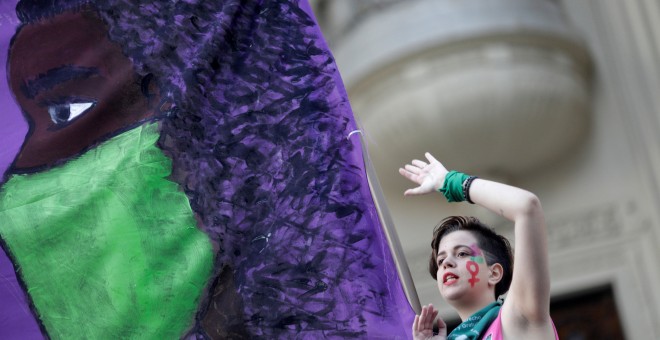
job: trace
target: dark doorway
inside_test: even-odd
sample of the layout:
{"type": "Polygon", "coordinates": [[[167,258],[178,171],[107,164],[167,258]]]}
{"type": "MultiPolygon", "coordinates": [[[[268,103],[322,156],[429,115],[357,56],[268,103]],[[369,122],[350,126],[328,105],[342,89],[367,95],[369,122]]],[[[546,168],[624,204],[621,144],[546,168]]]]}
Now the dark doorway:
{"type": "Polygon", "coordinates": [[[604,287],[599,287],[592,290],[585,291],[560,297],[553,298],[551,302],[551,315],[556,327],[560,339],[564,340],[617,339],[625,339],[623,333],[614,298],[612,287],[608,285],[604,287]]]}

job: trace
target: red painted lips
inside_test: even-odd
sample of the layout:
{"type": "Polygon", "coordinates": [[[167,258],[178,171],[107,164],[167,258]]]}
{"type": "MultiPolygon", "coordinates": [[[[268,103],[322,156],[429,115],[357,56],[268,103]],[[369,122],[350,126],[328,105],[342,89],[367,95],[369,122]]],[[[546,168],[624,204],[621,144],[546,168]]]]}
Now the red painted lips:
{"type": "Polygon", "coordinates": [[[451,285],[457,282],[459,278],[459,276],[453,273],[449,272],[448,272],[443,275],[442,280],[444,285],[447,286],[451,285]]]}

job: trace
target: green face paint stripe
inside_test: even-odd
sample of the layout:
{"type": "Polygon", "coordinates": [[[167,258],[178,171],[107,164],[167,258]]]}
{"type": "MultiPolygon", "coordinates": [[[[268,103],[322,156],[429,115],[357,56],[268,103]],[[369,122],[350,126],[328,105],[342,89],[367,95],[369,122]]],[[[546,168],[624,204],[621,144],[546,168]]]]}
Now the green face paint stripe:
{"type": "Polygon", "coordinates": [[[175,183],[167,180],[171,170],[171,162],[155,144],[159,136],[157,125],[152,123],[121,134],[79,157],[46,172],[11,177],[0,190],[0,232],[11,252],[45,327],[52,338],[124,338],[129,337],[178,338],[192,323],[201,294],[211,274],[213,259],[212,247],[208,237],[197,228],[188,200],[175,183]]]}
{"type": "MultiPolygon", "coordinates": [[[[476,255],[478,254],[482,254],[482,252],[479,248],[477,244],[472,244],[470,246],[472,253],[476,255]]],[[[471,256],[470,259],[475,262],[480,264],[485,262],[484,257],[482,256],[471,256]]]]}

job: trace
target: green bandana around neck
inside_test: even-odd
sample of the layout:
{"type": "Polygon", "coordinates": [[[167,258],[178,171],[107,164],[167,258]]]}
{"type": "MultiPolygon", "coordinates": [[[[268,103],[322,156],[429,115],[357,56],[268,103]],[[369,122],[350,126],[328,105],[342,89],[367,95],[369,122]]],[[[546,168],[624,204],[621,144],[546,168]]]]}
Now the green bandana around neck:
{"type": "Polygon", "coordinates": [[[482,335],[496,318],[502,305],[502,301],[495,301],[472,315],[458,326],[448,335],[447,340],[473,340],[480,339],[482,335]]]}

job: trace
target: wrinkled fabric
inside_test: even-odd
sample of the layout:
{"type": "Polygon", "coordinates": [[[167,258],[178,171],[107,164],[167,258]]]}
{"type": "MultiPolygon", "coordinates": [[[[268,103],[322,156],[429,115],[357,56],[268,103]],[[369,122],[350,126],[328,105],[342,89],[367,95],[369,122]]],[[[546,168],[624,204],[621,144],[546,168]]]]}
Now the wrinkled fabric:
{"type": "Polygon", "coordinates": [[[193,319],[203,289],[210,277],[213,258],[210,240],[195,226],[195,221],[186,196],[167,177],[170,173],[170,161],[155,144],[159,136],[156,125],[147,125],[121,134],[62,166],[39,174],[11,176],[0,192],[0,220],[4,221],[0,234],[16,262],[43,324],[53,338],[137,338],[146,333],[155,338],[176,338],[186,330],[193,319]]]}

